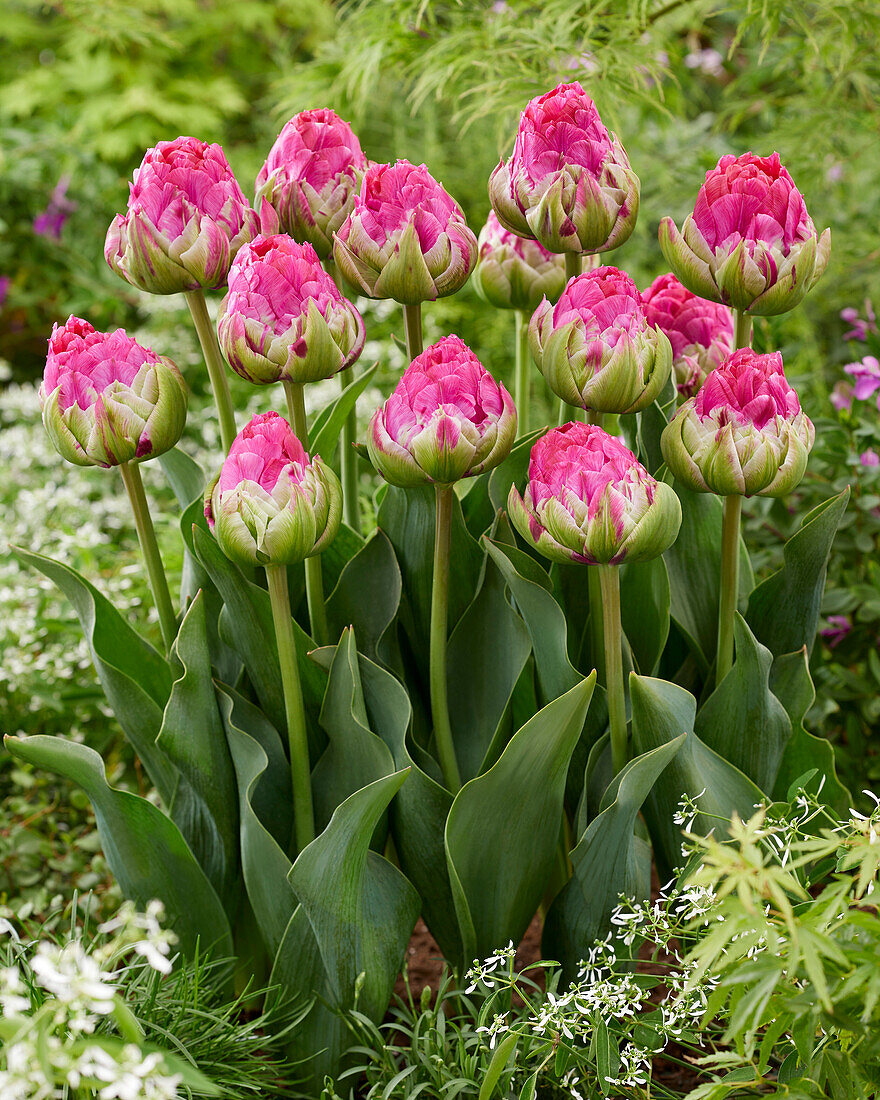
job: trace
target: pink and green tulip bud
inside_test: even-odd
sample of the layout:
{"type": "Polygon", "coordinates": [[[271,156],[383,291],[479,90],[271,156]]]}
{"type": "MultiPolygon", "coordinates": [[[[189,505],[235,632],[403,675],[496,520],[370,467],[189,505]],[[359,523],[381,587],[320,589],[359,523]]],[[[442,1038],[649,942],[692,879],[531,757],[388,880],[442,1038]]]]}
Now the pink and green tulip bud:
{"type": "Polygon", "coordinates": [[[474,284],[478,294],[485,301],[497,308],[520,310],[531,314],[544,296],[553,302],[558,298],[566,282],[564,256],[549,252],[536,241],[527,239],[510,232],[501,225],[494,212],[490,212],[487,221],[478,238],[479,251],[477,265],[474,271],[474,284]]]}
{"type": "Polygon", "coordinates": [[[508,162],[501,161],[489,180],[489,196],[501,225],[520,236],[536,239],[551,252],[595,253],[613,249],[626,241],[635,226],[639,204],[639,182],[617,137],[606,129],[593,102],[578,82],[565,84],[529,102],[521,117],[513,152],[508,162]]]}
{"type": "Polygon", "coordinates": [[[109,267],[131,284],[150,293],[167,294],[219,287],[225,281],[231,262],[240,246],[261,231],[260,217],[251,209],[234,176],[221,147],[182,136],[171,142],[165,141],[148,150],[132,181],[126,215],[116,215],[107,233],[104,254],[109,267]]]}
{"type": "Polygon", "coordinates": [[[529,342],[532,355],[551,389],[568,404],[606,413],[632,413],[653,403],[669,377],[673,359],[670,341],[659,328],[648,323],[637,287],[630,277],[615,267],[601,267],[571,279],[554,307],[546,298],[534,313],[529,328],[529,342]]]}
{"type": "Polygon", "coordinates": [[[730,309],[718,303],[699,298],[688,290],[672,274],[660,275],[643,294],[642,299],[648,324],[660,328],[670,340],[673,353],[673,370],[678,391],[685,397],[692,397],[699,389],[709,372],[714,369],[735,350],[734,319],[730,309]]]}
{"type": "Polygon", "coordinates": [[[737,351],[710,374],[700,391],[681,406],[661,436],[661,450],[668,467],[679,481],[692,490],[727,495],[783,496],[792,490],[802,479],[815,435],[813,424],[802,411],[797,395],[784,376],[782,357],[778,352],[760,355],[745,347],[737,351]]]}
{"type": "Polygon", "coordinates": [[[644,561],[662,554],[676,539],[681,522],[681,507],[673,488],[654,479],[623,444],[599,427],[573,421],[549,432],[535,442],[531,452],[528,483],[522,497],[514,484],[508,497],[508,511],[512,522],[524,539],[552,561],[605,565],[644,561]]]}
{"type": "Polygon", "coordinates": [[[762,158],[749,152],[739,156],[723,155],[716,168],[707,173],[692,214],[687,216],[680,232],[669,216],[660,221],[659,240],[665,257],[682,283],[696,295],[760,316],[784,313],[797,305],[823,273],[830,253],[830,229],[818,236],[802,196],[776,153],[762,158]]]}
{"type": "Polygon", "coordinates": [[[221,305],[218,322],[219,341],[232,368],[247,380],[261,385],[282,381],[302,383],[322,380],[353,364],[363,350],[365,334],[362,318],[356,308],[342,295],[331,277],[322,269],[316,252],[309,243],[299,244],[287,235],[259,236],[241,248],[228,274],[229,291],[221,305]]]}
{"type": "Polygon", "coordinates": [[[370,457],[377,470],[393,485],[408,487],[434,483],[445,486],[496,467],[508,454],[516,437],[516,409],[508,390],[494,379],[461,339],[454,335],[443,338],[412,361],[391,396],[373,415],[367,440],[370,457]]]}
{"type": "Polygon", "coordinates": [[[259,208],[264,199],[276,210],[282,230],[301,242],[311,244],[323,260],[333,252],[333,234],[339,230],[352,207],[368,162],[350,125],[328,108],[299,112],[283,127],[257,177],[255,205],[259,208]]]}
{"type": "Polygon", "coordinates": [[[53,326],[40,394],[43,422],[55,448],[67,460],[81,466],[94,465],[107,468],[160,455],[175,446],[182,433],[186,419],[187,389],[175,363],[140,345],[121,329],[107,334],[96,331],[87,321],[71,316],[63,327],[53,326]]]}
{"type": "Polygon", "coordinates": [[[477,239],[468,227],[462,209],[422,165],[416,167],[403,159],[393,164],[373,164],[368,167],[351,212],[334,237],[334,260],[347,280],[372,298],[388,298],[410,305],[453,294],[464,285],[477,259],[477,239]]]}
{"type": "Polygon", "coordinates": [[[205,517],[224,554],[236,563],[247,565],[276,565],[293,564],[322,551],[333,541],[339,528],[342,504],[341,486],[335,474],[317,455],[311,460],[286,420],[274,411],[255,416],[236,437],[218,476],[205,495],[205,517]]]}

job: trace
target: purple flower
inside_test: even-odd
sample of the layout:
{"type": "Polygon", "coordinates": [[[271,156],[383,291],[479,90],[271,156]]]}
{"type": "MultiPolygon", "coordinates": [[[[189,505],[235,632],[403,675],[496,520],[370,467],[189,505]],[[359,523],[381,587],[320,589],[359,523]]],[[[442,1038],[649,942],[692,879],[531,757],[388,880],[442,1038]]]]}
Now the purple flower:
{"type": "Polygon", "coordinates": [[[9,288],[12,280],[9,276],[0,276],[0,305],[1,307],[8,295],[9,288]]]}
{"type": "Polygon", "coordinates": [[[863,466],[870,467],[875,467],[880,465],[880,456],[874,449],[869,449],[860,455],[860,462],[863,466]]]}
{"type": "Polygon", "coordinates": [[[46,209],[33,220],[33,230],[35,234],[56,240],[60,239],[63,227],[72,211],[76,209],[76,203],[66,197],[66,193],[70,182],[70,176],[62,176],[53,191],[46,209]]]}
{"type": "MultiPolygon", "coordinates": [[[[867,355],[862,360],[848,364],[844,367],[844,371],[855,379],[855,384],[853,390],[853,396],[858,400],[868,400],[880,387],[880,362],[875,356],[867,355]]],[[[880,398],[878,398],[878,407],[880,407],[880,398]]]]}
{"type": "Polygon", "coordinates": [[[840,312],[841,319],[855,326],[843,335],[845,340],[856,340],[864,342],[867,337],[868,333],[878,333],[878,328],[876,322],[876,317],[870,301],[866,298],[865,303],[866,318],[864,320],[855,308],[849,306],[840,312]]]}
{"type": "Polygon", "coordinates": [[[849,617],[845,615],[830,615],[828,618],[828,626],[822,629],[820,632],[821,637],[826,641],[830,648],[836,647],[840,642],[844,640],[853,627],[849,617]]]}
{"type": "Polygon", "coordinates": [[[851,384],[845,381],[840,381],[835,384],[830,395],[830,401],[833,407],[839,411],[851,411],[853,400],[853,388],[851,384]]]}

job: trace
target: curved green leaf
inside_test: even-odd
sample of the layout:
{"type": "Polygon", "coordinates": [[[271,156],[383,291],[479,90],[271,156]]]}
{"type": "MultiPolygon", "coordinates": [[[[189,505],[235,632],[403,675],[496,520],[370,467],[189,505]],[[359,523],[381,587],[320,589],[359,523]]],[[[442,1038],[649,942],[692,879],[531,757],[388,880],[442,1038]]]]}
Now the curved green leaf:
{"type": "Polygon", "coordinates": [[[670,586],[668,573],[663,557],[659,556],[649,561],[625,565],[620,571],[621,621],[637,671],[652,675],[656,671],[668,637],[670,626],[670,586]]]}
{"type": "Polygon", "coordinates": [[[340,637],[346,626],[353,626],[357,634],[359,651],[374,661],[378,661],[377,648],[397,615],[402,593],[402,578],[392,545],[384,532],[377,530],[365,544],[345,566],[335,588],[327,601],[326,608],[331,637],[340,637]]]}
{"type": "Polygon", "coordinates": [[[326,463],[332,463],[338,445],[342,428],[357,400],[374,378],[379,363],[377,363],[361,373],[332,401],[318,413],[309,431],[310,444],[309,451],[312,455],[318,454],[326,463]]]}
{"type": "Polygon", "coordinates": [[[566,779],[570,758],[583,727],[595,681],[595,672],[564,695],[548,704],[515,734],[494,766],[465,785],[455,797],[446,825],[446,854],[466,957],[486,958],[495,948],[510,941],[519,942],[534,915],[552,873],[562,817],[566,779]]]}
{"type": "Polygon", "coordinates": [[[37,569],[53,581],[71,602],[82,626],[100,682],[116,718],[165,804],[171,799],[177,782],[176,770],[155,743],[162,723],[162,713],[171,691],[172,675],[168,662],[131,627],[107,599],[77,572],[67,566],[19,547],[12,547],[14,554],[22,563],[37,569]]]}
{"type": "Polygon", "coordinates": [[[4,744],[15,757],[69,779],[80,786],[92,802],[104,853],[124,895],[143,908],[153,897],[163,901],[169,925],[179,937],[182,950],[189,956],[213,947],[222,958],[233,954],[230,927],[220,900],[175,824],[145,798],[109,787],[100,755],[86,746],[56,737],[38,735],[25,738],[7,737],[4,744]]]}

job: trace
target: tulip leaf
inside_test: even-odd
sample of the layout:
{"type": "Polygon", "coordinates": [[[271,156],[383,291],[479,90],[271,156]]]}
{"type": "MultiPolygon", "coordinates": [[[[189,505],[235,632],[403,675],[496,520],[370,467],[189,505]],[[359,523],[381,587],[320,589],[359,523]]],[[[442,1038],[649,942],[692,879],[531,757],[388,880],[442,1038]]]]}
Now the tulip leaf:
{"type": "Polygon", "coordinates": [[[165,709],[157,745],[179,771],[180,777],[168,811],[231,917],[237,908],[239,831],[234,771],[222,725],[213,683],[208,645],[204,601],[199,592],[185,615],[172,651],[172,657],[180,669],[165,709]]]}
{"type": "Polygon", "coordinates": [[[686,797],[695,800],[700,809],[694,816],[692,831],[706,834],[736,812],[744,819],[751,815],[755,805],[764,799],[763,792],[732,764],[702,742],[694,731],[696,699],[682,688],[666,681],[632,674],[630,678],[633,748],[641,756],[685,737],[684,742],[663,776],[663,781],[655,786],[645,802],[644,813],[655,847],[655,856],[664,876],[681,863],[681,828],[673,819],[680,801],[686,797]]]}
{"type": "Polygon", "coordinates": [[[193,459],[177,446],[157,457],[158,461],[181,508],[185,508],[204,493],[206,482],[205,473],[193,459]]]}
{"type": "Polygon", "coordinates": [[[338,445],[342,429],[351,411],[355,408],[357,400],[373,379],[377,370],[378,362],[358,375],[343,389],[339,395],[317,414],[309,431],[309,452],[312,457],[319,455],[327,464],[332,462],[338,445]]]}
{"type": "Polygon", "coordinates": [[[231,933],[223,906],[175,824],[146,798],[109,787],[100,755],[86,746],[57,737],[37,735],[25,738],[7,737],[4,744],[15,757],[69,779],[83,789],[92,804],[104,853],[123,894],[143,909],[151,899],[159,898],[165,906],[168,923],[178,936],[182,950],[189,956],[214,948],[220,958],[232,955],[231,933]]]}
{"type": "Polygon", "coordinates": [[[730,671],[698,711],[694,730],[707,746],[733,764],[764,791],[772,791],[782,755],[792,732],[792,724],[786,711],[769,687],[772,654],[756,640],[742,616],[736,613],[734,625],[735,661],[730,671]]]}
{"type": "Polygon", "coordinates": [[[628,564],[621,569],[620,582],[621,619],[624,632],[629,643],[634,663],[638,671],[651,675],[656,671],[668,637],[670,624],[670,587],[667,569],[662,555],[645,562],[628,564]]]}
{"type": "Polygon", "coordinates": [[[815,698],[815,691],[810,674],[806,646],[795,652],[781,655],[775,659],[771,670],[770,685],[773,692],[787,710],[794,734],[784,750],[777,774],[773,794],[775,801],[790,801],[798,787],[804,788],[820,796],[822,801],[840,815],[845,815],[852,804],[851,794],[837,777],[833,747],[826,738],[809,734],[804,725],[804,719],[815,698]]]}
{"type": "Polygon", "coordinates": [[[368,847],[380,819],[408,776],[405,770],[379,779],[354,793],[338,807],[326,829],[299,855],[289,875],[290,883],[300,903],[291,918],[276,957],[270,981],[281,986],[287,996],[316,995],[316,999],[309,1014],[291,1034],[288,1054],[318,1091],[325,1075],[334,1075],[351,1036],[341,1012],[355,1008],[378,1024],[386,1010],[419,909],[418,895],[402,873],[368,847]]]}
{"type": "Polygon", "coordinates": [[[559,840],[569,760],[582,731],[595,681],[595,673],[547,705],[513,736],[497,762],[485,773],[465,784],[455,797],[446,823],[446,851],[456,908],[464,941],[465,958],[486,958],[495,948],[512,940],[519,943],[535,913],[551,876],[559,840]]]}
{"type": "Polygon", "coordinates": [[[172,675],[168,662],[131,627],[107,599],[82,576],[67,566],[19,547],[12,549],[19,561],[40,571],[56,584],[72,604],[82,626],[100,682],[116,718],[164,803],[168,805],[177,783],[177,771],[155,743],[163,720],[162,714],[171,691],[172,675]]]}
{"type": "MultiPolygon", "coordinates": [[[[349,527],[343,521],[339,527],[336,537],[320,555],[321,560],[323,583],[325,592],[332,593],[337,585],[343,571],[349,563],[361,551],[365,544],[365,540],[361,534],[349,527]]],[[[305,595],[305,585],[304,568],[301,563],[288,569],[297,569],[303,577],[301,593],[305,595]]],[[[292,589],[291,591],[292,602],[296,599],[292,589]]],[[[337,636],[332,639],[333,644],[339,640],[337,636]]],[[[292,605],[296,610],[297,605],[294,601],[292,605]]]]}
{"type": "Polygon", "coordinates": [[[312,783],[317,831],[322,831],[339,805],[351,794],[373,781],[392,773],[394,766],[391,753],[386,745],[369,727],[360,675],[354,631],[349,628],[342,632],[331,666],[319,722],[328,736],[328,745],[312,772],[312,783]]]}
{"type": "Polygon", "coordinates": [[[335,588],[327,601],[326,609],[332,637],[339,637],[348,625],[354,626],[357,635],[359,652],[378,662],[377,649],[393,623],[399,607],[402,593],[402,578],[392,545],[384,533],[378,529],[345,566],[335,588]]]}
{"type": "Polygon", "coordinates": [[[640,901],[650,896],[650,847],[634,832],[639,811],[660,776],[673,760],[685,741],[684,734],[631,760],[613,781],[606,792],[601,811],[592,821],[571,853],[572,877],[555,898],[547,914],[542,941],[543,958],[560,961],[565,981],[574,979],[580,963],[595,940],[608,934],[611,915],[623,896],[640,901]]]}
{"type": "Polygon", "coordinates": [[[756,587],[749,598],[746,618],[756,637],[775,656],[792,652],[806,646],[809,654],[815,639],[828,559],[835,534],[845,511],[850,493],[848,486],[842,492],[819,505],[806,516],[800,528],[783,546],[783,567],[756,587]]]}
{"type": "Polygon", "coordinates": [[[677,398],[674,370],[664,385],[663,389],[655,401],[638,415],[636,432],[638,445],[638,452],[641,460],[652,475],[657,476],[664,462],[660,446],[660,438],[671,417],[675,413],[677,398]]]}
{"type": "Polygon", "coordinates": [[[242,870],[248,896],[259,930],[267,949],[274,958],[296,905],[296,899],[288,880],[291,863],[286,852],[293,832],[292,800],[289,765],[282,748],[278,734],[259,710],[225,685],[218,685],[220,709],[237,779],[242,870]]]}
{"type": "Polygon", "coordinates": [[[491,503],[496,512],[506,509],[510,488],[514,483],[523,490],[528,476],[528,470],[532,447],[538,438],[549,429],[545,427],[536,430],[527,435],[517,439],[506,459],[488,474],[488,492],[491,503]]]}

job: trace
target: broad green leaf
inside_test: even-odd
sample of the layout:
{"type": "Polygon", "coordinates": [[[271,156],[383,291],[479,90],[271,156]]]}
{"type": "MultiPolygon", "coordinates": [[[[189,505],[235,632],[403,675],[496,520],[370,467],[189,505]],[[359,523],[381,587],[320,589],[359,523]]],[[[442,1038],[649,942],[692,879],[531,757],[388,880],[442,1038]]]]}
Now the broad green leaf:
{"type": "Polygon", "coordinates": [[[772,659],[770,652],[758,643],[743,618],[736,612],[734,625],[735,661],[730,671],[699,710],[694,730],[705,744],[734,765],[764,791],[772,791],[783,752],[792,732],[791,722],[785,709],[770,689],[769,681],[772,659]]]}
{"type": "Polygon", "coordinates": [[[848,486],[844,491],[815,508],[805,518],[801,527],[783,546],[783,567],[756,587],[749,598],[746,618],[756,637],[775,656],[792,652],[806,646],[809,654],[815,639],[828,559],[834,536],[847,506],[849,491],[848,486]]]}
{"type": "MultiPolygon", "coordinates": [[[[343,522],[339,527],[336,537],[321,554],[322,578],[325,595],[333,592],[341,577],[343,571],[362,549],[365,544],[364,537],[343,522]]],[[[296,566],[289,567],[289,571],[295,569],[301,572],[303,578],[302,595],[305,596],[304,568],[301,563],[296,566]]],[[[295,611],[297,607],[295,592],[291,588],[291,600],[295,611]]],[[[304,601],[302,605],[303,614],[307,614],[304,601]]],[[[338,641],[338,637],[332,637],[331,643],[338,641]]]]}
{"type": "Polygon", "coordinates": [[[374,378],[378,365],[377,363],[360,374],[332,401],[316,416],[309,432],[310,445],[308,449],[311,455],[318,454],[326,463],[332,463],[339,441],[342,428],[357,400],[374,378]]]}
{"type": "Polygon", "coordinates": [[[491,558],[486,558],[479,590],[449,638],[447,650],[447,685],[450,703],[450,719],[458,764],[463,781],[472,778],[482,770],[517,682],[530,652],[529,634],[522,620],[506,599],[504,578],[491,558]]]}
{"type": "Polygon", "coordinates": [[[663,556],[659,556],[649,561],[625,565],[620,572],[621,621],[624,632],[629,643],[636,670],[645,674],[654,674],[668,638],[670,623],[670,583],[663,556]]]}
{"type": "Polygon", "coordinates": [[[631,760],[615,779],[606,793],[604,808],[591,823],[571,854],[572,878],[556,897],[547,914],[542,941],[543,958],[560,961],[565,981],[575,977],[579,963],[597,938],[604,938],[610,928],[610,918],[622,895],[639,901],[648,898],[650,891],[650,848],[634,833],[638,812],[661,775],[682,747],[686,736],[681,736],[631,760]]]}
{"type": "Polygon", "coordinates": [[[346,629],[342,635],[331,666],[319,722],[328,736],[328,745],[313,770],[312,783],[317,831],[322,831],[339,805],[349,796],[369,783],[393,773],[394,766],[391,753],[386,745],[369,727],[359,669],[358,653],[354,630],[346,629]]]}
{"type": "Polygon", "coordinates": [[[165,804],[169,803],[177,783],[177,771],[156,744],[164,709],[171,691],[172,673],[167,660],[133,630],[108,600],[82,576],[67,566],[16,546],[13,551],[19,561],[40,571],[56,584],[72,604],[81,624],[101,685],[116,718],[165,804]]]}
{"type": "Polygon", "coordinates": [[[158,461],[181,508],[186,508],[204,492],[206,485],[205,473],[196,462],[177,446],[159,456],[158,461]]]}
{"type": "Polygon", "coordinates": [[[402,591],[401,573],[391,543],[382,531],[377,530],[365,544],[345,566],[326,606],[331,637],[339,637],[348,625],[354,626],[357,635],[359,651],[374,661],[378,661],[377,647],[394,620],[399,607],[402,591]]]}
{"type": "Polygon", "coordinates": [[[385,1013],[419,909],[418,894],[400,871],[369,849],[370,840],[389,803],[408,776],[404,770],[375,781],[349,797],[334,814],[326,830],[301,852],[290,872],[290,883],[300,903],[290,921],[274,963],[270,982],[279,984],[290,997],[314,993],[318,997],[306,1019],[291,1034],[288,1052],[312,1085],[319,1088],[324,1076],[338,1071],[340,1057],[349,1043],[349,1031],[340,1013],[357,1005],[358,1011],[378,1023],[385,1013]]]}
{"type": "Polygon", "coordinates": [[[532,448],[537,439],[549,430],[545,427],[533,431],[529,434],[517,439],[506,459],[488,474],[488,490],[491,503],[495,511],[506,510],[510,487],[515,484],[523,491],[528,474],[528,467],[532,448]]]}
{"type": "Polygon", "coordinates": [[[680,801],[686,796],[696,800],[701,812],[695,815],[692,830],[705,834],[736,813],[745,820],[752,814],[755,805],[764,799],[761,790],[733,765],[703,743],[694,732],[696,701],[688,691],[666,681],[632,674],[630,678],[633,749],[641,756],[684,737],[684,741],[662,778],[646,799],[644,813],[655,847],[655,854],[664,876],[681,863],[681,828],[673,819],[680,801]]]}
{"type": "Polygon", "coordinates": [[[238,877],[239,829],[234,771],[218,708],[212,677],[203,598],[199,592],[185,615],[172,651],[172,657],[179,670],[165,710],[157,745],[179,771],[180,778],[168,811],[230,915],[234,915],[238,902],[235,892],[238,877]]]}
{"type": "Polygon", "coordinates": [[[477,1100],[488,1100],[495,1092],[499,1080],[515,1051],[519,1036],[514,1031],[505,1037],[498,1045],[493,1054],[492,1058],[483,1078],[477,1100]]]}
{"type": "Polygon", "coordinates": [[[137,795],[109,787],[100,755],[86,746],[57,737],[37,735],[25,738],[7,737],[4,744],[15,757],[69,779],[83,789],[92,804],[104,853],[123,894],[143,908],[156,897],[165,905],[168,923],[179,937],[181,948],[188,957],[214,948],[220,958],[232,955],[230,928],[220,900],[174,823],[149,801],[137,795]]]}
{"type": "Polygon", "coordinates": [[[278,735],[261,712],[224,685],[218,685],[220,708],[237,779],[242,870],[248,897],[267,951],[274,958],[296,905],[296,899],[288,880],[291,864],[287,850],[293,830],[292,803],[289,764],[283,752],[278,735]]]}
{"type": "Polygon", "coordinates": [[[558,842],[569,761],[582,730],[595,681],[594,673],[564,695],[548,704],[513,736],[496,764],[484,774],[468,782],[455,797],[446,825],[446,850],[455,903],[464,939],[465,958],[486,958],[496,947],[521,939],[535,913],[551,875],[558,842]]]}
{"type": "MultiPolygon", "coordinates": [[[[660,438],[676,408],[677,396],[673,373],[667,381],[657,400],[635,418],[637,424],[636,429],[639,456],[651,474],[657,476],[664,463],[660,446],[660,438]]],[[[621,421],[630,421],[630,417],[621,417],[621,421]]]]}

